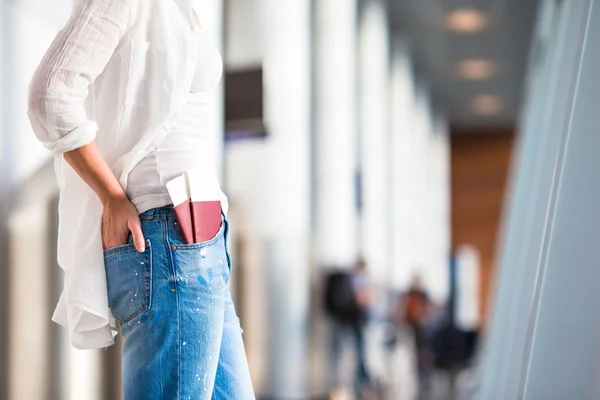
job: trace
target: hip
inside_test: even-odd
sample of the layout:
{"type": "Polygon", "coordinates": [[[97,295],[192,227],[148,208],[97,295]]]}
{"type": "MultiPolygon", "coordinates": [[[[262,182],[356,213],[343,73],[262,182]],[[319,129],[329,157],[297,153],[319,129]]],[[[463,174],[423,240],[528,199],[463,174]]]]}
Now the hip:
{"type": "Polygon", "coordinates": [[[172,204],[162,207],[154,208],[140,214],[143,235],[146,241],[145,252],[138,253],[130,236],[128,244],[105,250],[104,256],[109,306],[116,321],[122,325],[130,322],[150,309],[152,305],[157,299],[168,298],[168,293],[179,293],[179,296],[198,298],[205,296],[220,296],[225,291],[231,270],[231,263],[227,245],[229,225],[227,219],[222,214],[222,222],[218,232],[212,239],[199,243],[187,244],[179,227],[172,204]]]}

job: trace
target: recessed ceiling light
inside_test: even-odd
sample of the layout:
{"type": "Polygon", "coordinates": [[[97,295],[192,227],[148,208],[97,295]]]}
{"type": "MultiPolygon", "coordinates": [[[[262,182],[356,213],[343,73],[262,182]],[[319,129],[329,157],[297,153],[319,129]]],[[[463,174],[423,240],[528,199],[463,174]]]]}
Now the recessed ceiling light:
{"type": "Polygon", "coordinates": [[[456,64],[456,72],[459,77],[470,80],[484,80],[490,78],[497,73],[498,69],[497,64],[491,60],[483,59],[467,59],[456,64]]]}
{"type": "Polygon", "coordinates": [[[499,114],[502,110],[504,106],[504,101],[499,96],[490,94],[477,95],[479,96],[474,97],[471,103],[471,108],[474,113],[481,115],[494,115],[499,114]]]}
{"type": "Polygon", "coordinates": [[[487,16],[482,12],[475,9],[458,9],[448,13],[445,18],[445,25],[447,29],[459,33],[474,33],[483,30],[489,23],[487,16]]]}

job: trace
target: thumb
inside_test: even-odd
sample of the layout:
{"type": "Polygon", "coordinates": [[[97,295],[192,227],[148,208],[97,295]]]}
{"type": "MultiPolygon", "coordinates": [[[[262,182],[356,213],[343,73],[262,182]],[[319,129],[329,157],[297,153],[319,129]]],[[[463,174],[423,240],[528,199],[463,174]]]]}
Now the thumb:
{"type": "Polygon", "coordinates": [[[130,229],[136,249],[139,252],[144,252],[145,250],[145,240],[142,231],[140,221],[130,222],[130,229]]]}

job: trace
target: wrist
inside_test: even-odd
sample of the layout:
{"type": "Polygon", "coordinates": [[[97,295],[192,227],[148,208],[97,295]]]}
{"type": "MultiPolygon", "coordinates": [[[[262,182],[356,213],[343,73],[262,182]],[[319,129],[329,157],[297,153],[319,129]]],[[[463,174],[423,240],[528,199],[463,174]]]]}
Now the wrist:
{"type": "Polygon", "coordinates": [[[119,191],[112,193],[107,193],[100,196],[101,204],[102,202],[103,207],[106,207],[112,204],[116,204],[121,203],[125,201],[129,201],[129,200],[125,192],[121,190],[119,193],[119,191]]]}

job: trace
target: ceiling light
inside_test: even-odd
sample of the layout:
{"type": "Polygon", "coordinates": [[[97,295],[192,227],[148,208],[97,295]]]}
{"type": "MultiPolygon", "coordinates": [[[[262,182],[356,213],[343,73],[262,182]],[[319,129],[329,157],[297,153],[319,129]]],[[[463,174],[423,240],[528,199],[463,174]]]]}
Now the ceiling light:
{"type": "Polygon", "coordinates": [[[471,108],[474,113],[481,115],[494,115],[499,114],[502,110],[504,106],[504,101],[499,96],[495,95],[487,94],[475,96],[471,103],[471,108]]]}
{"type": "Polygon", "coordinates": [[[496,64],[492,61],[484,59],[470,59],[459,62],[456,66],[456,72],[458,76],[464,79],[473,80],[483,80],[491,78],[492,76],[496,74],[498,69],[496,64]]]}
{"type": "Polygon", "coordinates": [[[483,12],[473,9],[457,9],[447,14],[445,18],[445,25],[447,29],[459,33],[474,33],[483,30],[488,24],[488,18],[483,12]]]}

